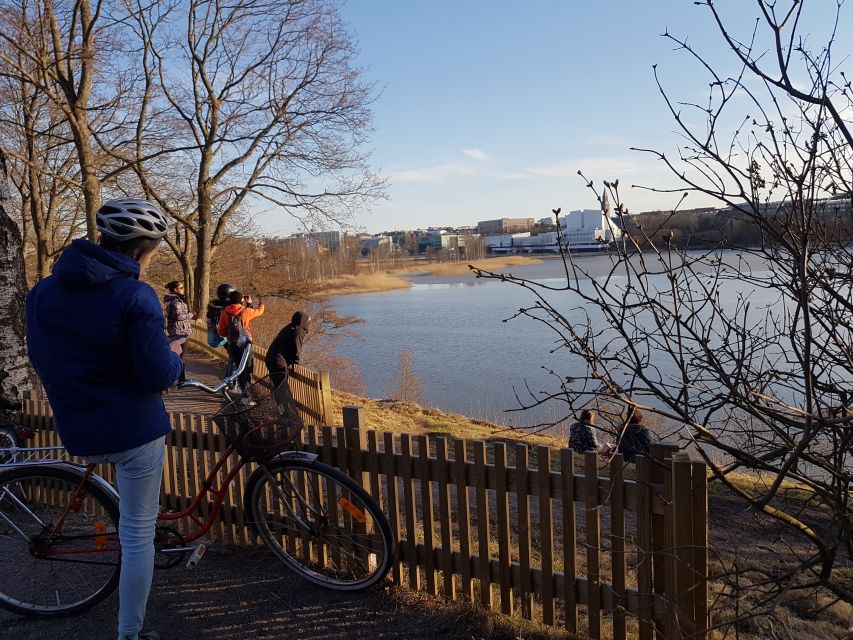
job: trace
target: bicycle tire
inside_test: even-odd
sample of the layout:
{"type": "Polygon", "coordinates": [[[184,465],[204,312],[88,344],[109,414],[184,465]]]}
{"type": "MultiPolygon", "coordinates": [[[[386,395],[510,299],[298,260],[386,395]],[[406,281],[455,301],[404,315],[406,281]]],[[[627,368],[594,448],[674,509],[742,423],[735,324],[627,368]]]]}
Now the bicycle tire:
{"type": "Polygon", "coordinates": [[[382,580],[390,569],[394,544],[388,521],[376,502],[357,482],[333,467],[317,462],[284,459],[263,465],[266,472],[251,488],[250,500],[252,521],[263,543],[293,571],[315,585],[339,591],[357,591],[369,588],[382,580]],[[333,502],[336,506],[333,511],[328,508],[333,502]],[[310,503],[310,509],[303,506],[310,503]]]}
{"type": "Polygon", "coordinates": [[[0,465],[10,464],[17,461],[17,455],[13,453],[18,445],[14,429],[10,427],[0,426],[0,465]]]}
{"type": "Polygon", "coordinates": [[[118,585],[121,554],[118,539],[119,508],[116,499],[91,479],[87,480],[80,495],[79,509],[72,509],[51,544],[45,544],[45,538],[53,529],[59,516],[68,504],[72,493],[80,486],[82,472],[66,467],[44,464],[4,469],[0,473],[0,607],[25,616],[49,618],[75,614],[93,607],[113,592],[118,585]]]}

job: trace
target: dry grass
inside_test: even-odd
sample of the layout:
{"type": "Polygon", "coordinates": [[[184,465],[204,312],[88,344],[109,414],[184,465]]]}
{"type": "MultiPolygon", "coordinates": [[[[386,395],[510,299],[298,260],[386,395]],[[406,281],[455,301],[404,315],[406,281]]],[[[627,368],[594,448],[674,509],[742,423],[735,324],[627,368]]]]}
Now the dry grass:
{"type": "Polygon", "coordinates": [[[557,447],[565,447],[567,443],[565,439],[542,434],[531,434],[523,430],[506,428],[486,421],[474,419],[458,414],[450,413],[434,408],[425,408],[415,403],[389,400],[380,400],[367,398],[333,390],[333,416],[340,419],[342,406],[361,406],[365,427],[381,432],[421,434],[443,437],[476,440],[514,440],[536,445],[542,444],[557,447]]]}
{"type": "Polygon", "coordinates": [[[403,586],[390,589],[390,594],[393,599],[411,609],[419,610],[435,619],[444,620],[455,629],[462,627],[472,640],[572,640],[579,637],[559,629],[527,621],[517,615],[511,617],[487,610],[478,605],[459,602],[451,602],[438,598],[432,598],[403,586]]]}
{"type": "Polygon", "coordinates": [[[409,282],[403,278],[392,275],[385,272],[378,273],[348,274],[329,280],[317,297],[323,297],[335,295],[345,295],[358,293],[377,292],[406,288],[410,286],[409,282]]]}

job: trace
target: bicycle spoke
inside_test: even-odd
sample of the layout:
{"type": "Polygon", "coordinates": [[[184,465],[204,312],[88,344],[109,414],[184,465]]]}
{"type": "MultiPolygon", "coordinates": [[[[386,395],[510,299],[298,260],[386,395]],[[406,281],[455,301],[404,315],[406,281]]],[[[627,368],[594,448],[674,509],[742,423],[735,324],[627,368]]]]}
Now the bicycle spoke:
{"type": "Polygon", "coordinates": [[[117,504],[90,480],[80,491],[81,476],[78,471],[60,468],[45,467],[41,468],[21,468],[0,474],[0,606],[31,615],[51,616],[81,610],[93,605],[107,595],[117,584],[120,560],[116,531],[118,520],[117,504]],[[72,496],[76,496],[74,508],[66,509],[72,496]]]}
{"type": "Polygon", "coordinates": [[[265,480],[253,495],[254,516],[260,534],[269,547],[290,566],[314,583],[336,589],[357,589],[376,582],[389,568],[392,543],[384,516],[366,492],[349,478],[324,465],[284,463],[265,471],[265,480]]]}

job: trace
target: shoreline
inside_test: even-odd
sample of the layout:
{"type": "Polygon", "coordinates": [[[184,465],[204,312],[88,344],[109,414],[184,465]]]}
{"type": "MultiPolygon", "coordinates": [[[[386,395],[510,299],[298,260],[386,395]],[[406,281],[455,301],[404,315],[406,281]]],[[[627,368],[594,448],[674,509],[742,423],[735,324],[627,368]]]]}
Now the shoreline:
{"type": "Polygon", "coordinates": [[[325,285],[323,290],[313,295],[313,298],[326,298],[334,296],[382,292],[409,288],[412,284],[408,277],[425,274],[439,276],[447,276],[464,275],[470,273],[469,264],[485,269],[493,270],[509,266],[538,264],[543,259],[542,257],[514,256],[504,256],[467,261],[418,264],[371,273],[363,273],[347,275],[332,279],[325,285]]]}

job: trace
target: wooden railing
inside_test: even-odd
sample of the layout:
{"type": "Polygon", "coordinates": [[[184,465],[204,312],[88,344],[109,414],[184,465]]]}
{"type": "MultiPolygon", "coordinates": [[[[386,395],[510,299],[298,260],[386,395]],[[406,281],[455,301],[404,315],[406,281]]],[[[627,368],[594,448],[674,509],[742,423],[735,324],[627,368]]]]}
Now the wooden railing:
{"type": "MultiPolygon", "coordinates": [[[[391,575],[394,582],[453,600],[477,601],[483,606],[576,631],[592,638],[704,638],[707,631],[707,488],[705,464],[687,460],[674,446],[654,445],[651,457],[638,459],[637,465],[625,465],[618,455],[602,470],[596,456],[518,442],[449,440],[422,435],[379,433],[362,428],[359,408],[346,407],[343,414],[344,427],[309,427],[301,434],[300,446],[358,479],[382,505],[398,541],[391,575]]],[[[170,435],[161,502],[170,510],[185,507],[225,441],[204,416],[171,414],[175,431],[170,435]]],[[[251,468],[246,467],[230,490],[221,522],[212,532],[214,539],[231,543],[253,543],[242,509],[242,486],[251,468]]],[[[28,425],[38,429],[38,443],[48,445],[57,441],[46,401],[27,399],[23,410],[28,425]]]]}
{"type": "MultiPolygon", "coordinates": [[[[299,365],[291,367],[289,378],[291,393],[299,406],[304,420],[309,423],[322,425],[331,423],[332,411],[331,388],[328,371],[317,372],[299,365]]],[[[208,345],[206,324],[200,321],[195,321],[189,341],[193,348],[199,349],[211,356],[227,362],[227,354],[225,348],[213,348],[208,345]]],[[[267,354],[266,347],[254,343],[254,378],[261,378],[269,374],[264,360],[267,354]]]]}

